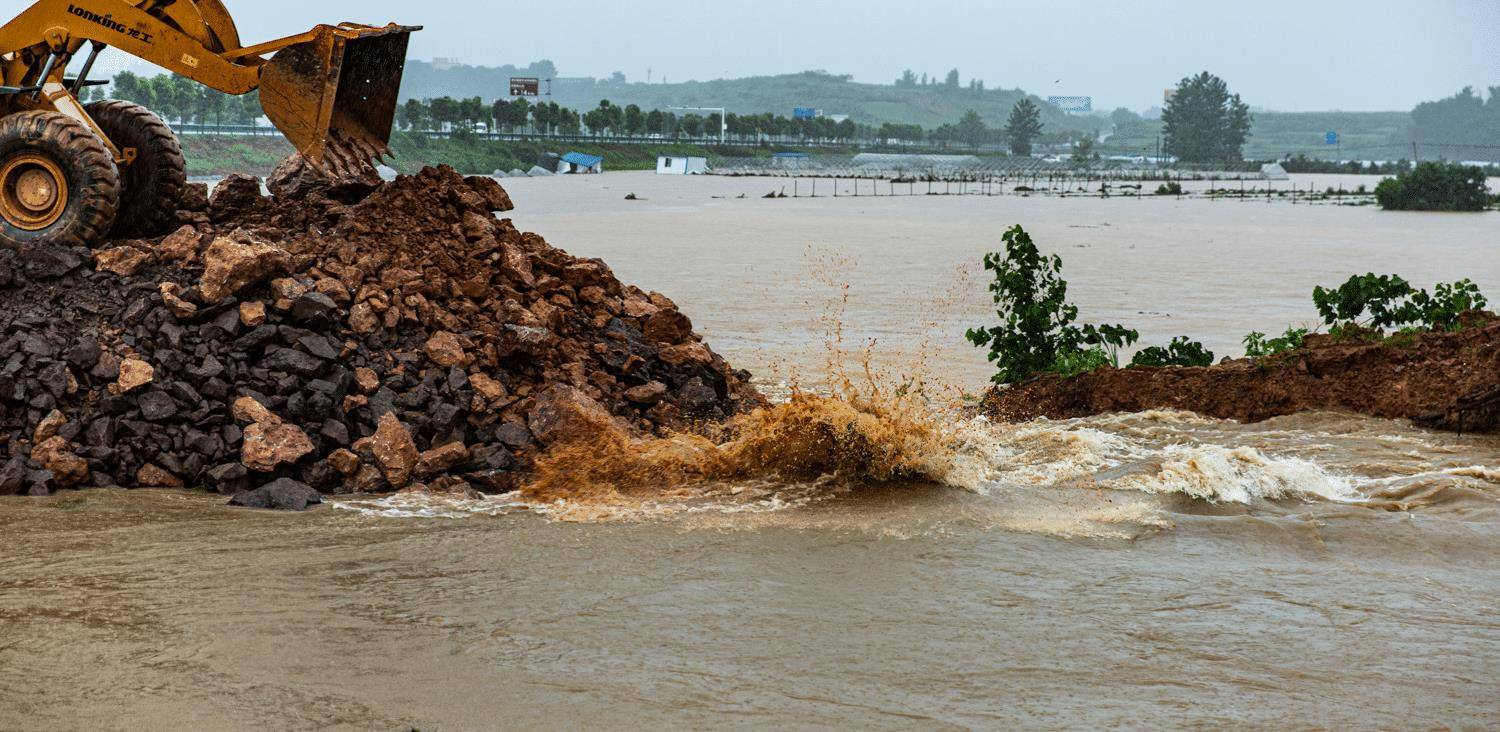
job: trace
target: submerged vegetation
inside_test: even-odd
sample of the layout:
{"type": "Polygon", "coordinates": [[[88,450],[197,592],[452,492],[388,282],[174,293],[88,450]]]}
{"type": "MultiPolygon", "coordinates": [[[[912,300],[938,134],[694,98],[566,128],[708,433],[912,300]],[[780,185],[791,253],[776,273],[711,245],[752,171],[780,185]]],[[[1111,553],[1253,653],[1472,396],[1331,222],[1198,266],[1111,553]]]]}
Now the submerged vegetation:
{"type": "Polygon", "coordinates": [[[1452,283],[1438,283],[1431,294],[1426,289],[1416,289],[1398,275],[1368,275],[1354,276],[1336,289],[1314,288],[1313,299],[1320,315],[1334,334],[1366,330],[1382,331],[1394,327],[1414,327],[1431,331],[1450,331],[1460,329],[1464,313],[1485,308],[1488,302],[1475,284],[1467,279],[1452,283]]]}
{"type": "Polygon", "coordinates": [[[1207,366],[1213,363],[1214,353],[1206,349],[1202,343],[1190,340],[1186,335],[1174,338],[1166,347],[1154,346],[1143,349],[1136,354],[1131,362],[1131,366],[1154,367],[1177,366],[1207,366]]]}
{"type": "Polygon", "coordinates": [[[1017,383],[1038,372],[1052,372],[1071,375],[1118,362],[1118,350],[1134,343],[1140,337],[1137,332],[1118,325],[1077,325],[1078,308],[1067,301],[1067,283],[1061,276],[1062,261],[1058,255],[1043,256],[1028,233],[1019,225],[1008,229],[1002,238],[1007,251],[987,254],[984,258],[985,269],[994,273],[994,281],[989,285],[1000,321],[999,326],[971,328],[965,336],[978,347],[989,347],[989,360],[997,365],[998,371],[992,380],[998,384],[1017,383]]]}
{"type": "Polygon", "coordinates": [[[1242,342],[1245,349],[1245,357],[1250,358],[1265,358],[1301,348],[1305,337],[1310,333],[1309,329],[1288,327],[1281,336],[1268,339],[1265,333],[1259,332],[1252,332],[1246,335],[1242,342]]]}
{"type": "MultiPolygon", "coordinates": [[[[1068,378],[1108,366],[1119,367],[1119,350],[1139,341],[1139,333],[1122,325],[1077,324],[1078,308],[1067,301],[1067,282],[1061,277],[1062,261],[1058,255],[1043,256],[1022,226],[1014,226],[1004,233],[1005,251],[986,254],[983,267],[995,275],[989,286],[1000,325],[969,329],[965,337],[976,346],[989,348],[988,359],[998,367],[992,381],[1001,385],[1017,384],[1038,373],[1052,373],[1068,378]]],[[[1457,331],[1474,322],[1473,314],[1489,305],[1487,299],[1470,279],[1438,284],[1430,291],[1416,288],[1398,275],[1355,275],[1336,288],[1315,287],[1311,298],[1331,336],[1386,339],[1386,329],[1397,328],[1399,337],[1409,341],[1416,333],[1457,331]]],[[[1199,342],[1180,335],[1166,345],[1141,348],[1130,361],[1129,368],[1204,367],[1214,364],[1215,354],[1199,342]]],[[[1262,359],[1302,349],[1312,330],[1289,327],[1278,338],[1256,331],[1244,337],[1245,358],[1262,359]]]]}
{"type": "Polygon", "coordinates": [[[1400,172],[1396,177],[1382,181],[1377,187],[1375,193],[1377,201],[1384,210],[1397,210],[1465,212],[1484,211],[1492,199],[1487,187],[1485,171],[1479,167],[1437,162],[1422,162],[1409,171],[1400,172]]]}

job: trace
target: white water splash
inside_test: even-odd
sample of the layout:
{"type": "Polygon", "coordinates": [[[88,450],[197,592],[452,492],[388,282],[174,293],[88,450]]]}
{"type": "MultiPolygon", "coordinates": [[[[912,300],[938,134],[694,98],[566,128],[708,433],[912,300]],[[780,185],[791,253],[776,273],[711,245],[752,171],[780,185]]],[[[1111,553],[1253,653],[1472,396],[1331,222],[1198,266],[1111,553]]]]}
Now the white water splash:
{"type": "Polygon", "coordinates": [[[1256,448],[1212,445],[1170,445],[1161,451],[1161,467],[1155,474],[1127,476],[1107,483],[1107,487],[1162,494],[1179,493],[1203,500],[1247,504],[1259,499],[1275,500],[1292,498],[1341,502],[1356,502],[1362,498],[1350,479],[1329,473],[1311,461],[1289,457],[1270,457],[1256,448]]]}
{"type": "Polygon", "coordinates": [[[367,517],[392,518],[426,518],[457,519],[475,516],[499,516],[529,509],[529,505],[520,501],[518,493],[510,493],[478,499],[454,497],[422,493],[399,493],[376,498],[342,498],[329,501],[332,508],[351,511],[367,517]]]}

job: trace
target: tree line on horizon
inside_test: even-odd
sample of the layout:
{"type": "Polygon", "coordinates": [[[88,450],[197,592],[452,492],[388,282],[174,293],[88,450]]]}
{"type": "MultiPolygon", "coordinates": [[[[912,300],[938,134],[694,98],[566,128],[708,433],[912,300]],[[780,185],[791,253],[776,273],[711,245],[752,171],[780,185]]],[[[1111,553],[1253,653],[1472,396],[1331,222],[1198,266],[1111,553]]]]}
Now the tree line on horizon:
{"type": "MultiPolygon", "coordinates": [[[[474,131],[481,124],[492,130],[666,138],[716,137],[720,119],[716,113],[679,115],[671,110],[645,110],[635,104],[617,105],[605,100],[592,110],[581,110],[521,98],[484,103],[480,97],[457,99],[446,96],[429,99],[410,99],[397,110],[397,126],[407,130],[474,131]]],[[[1037,103],[1026,97],[1014,105],[1004,125],[991,128],[977,112],[968,109],[958,120],[929,129],[915,124],[867,124],[848,119],[836,122],[826,117],[803,119],[770,113],[725,115],[726,136],[738,140],[753,139],[851,141],[978,148],[1002,146],[1017,155],[1030,155],[1036,144],[1070,143],[1075,154],[1098,138],[1096,132],[1077,137],[1066,131],[1045,131],[1037,103]]],[[[1162,114],[1162,152],[1184,162],[1199,164],[1240,163],[1253,121],[1246,103],[1219,78],[1205,71],[1181,80],[1162,114]]],[[[210,125],[256,125],[263,115],[257,94],[230,96],[174,74],[142,76],[124,70],[114,77],[111,88],[89,87],[80,95],[85,102],[110,97],[141,103],[172,123],[210,125]]],[[[1458,159],[1500,159],[1500,87],[1489,87],[1487,98],[1468,86],[1451,97],[1419,104],[1411,114],[1410,128],[1396,134],[1436,148],[1443,156],[1458,159]]],[[[1122,108],[1111,116],[1112,121],[1123,114],[1136,120],[1139,116],[1122,108]]],[[[948,75],[956,82],[956,70],[948,75]]]]}
{"type": "MultiPolygon", "coordinates": [[[[495,131],[579,134],[620,137],[716,138],[721,120],[719,113],[679,115],[669,110],[645,110],[634,104],[621,106],[604,99],[593,110],[581,111],[549,102],[531,102],[526,98],[500,99],[487,106],[479,96],[458,100],[447,97],[432,99],[410,99],[397,110],[397,128],[409,131],[439,131],[474,132],[481,125],[495,131]]],[[[729,112],[722,119],[727,139],[740,140],[761,138],[848,141],[878,141],[908,144],[928,143],[945,146],[961,145],[976,148],[984,145],[1008,144],[1013,153],[1027,155],[1044,132],[1038,105],[1026,98],[1016,105],[1006,126],[990,129],[975,110],[968,110],[957,122],[929,129],[913,124],[864,125],[847,118],[836,122],[829,117],[799,118],[769,113],[743,115],[729,112]]]]}

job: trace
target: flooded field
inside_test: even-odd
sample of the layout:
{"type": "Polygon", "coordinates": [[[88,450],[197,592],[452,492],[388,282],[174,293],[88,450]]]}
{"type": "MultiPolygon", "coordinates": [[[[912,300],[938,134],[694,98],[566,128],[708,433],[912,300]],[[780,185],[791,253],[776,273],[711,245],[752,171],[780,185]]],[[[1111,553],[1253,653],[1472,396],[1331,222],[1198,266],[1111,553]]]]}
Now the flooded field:
{"type": "MultiPolygon", "coordinates": [[[[932,481],[881,485],[739,484],[586,517],[562,505],[410,498],[347,499],[302,515],[228,510],[219,496],[167,491],[73,493],[0,502],[0,629],[0,729],[465,729],[603,726],[933,729],[1078,726],[1494,727],[1500,718],[1500,438],[1427,432],[1396,422],[1339,414],[1306,414],[1246,426],[1171,411],[1008,426],[951,418],[955,467],[932,481]]],[[[613,174],[592,178],[507,180],[517,223],[577,255],[603,257],[623,280],[670,294],[714,348],[777,394],[787,382],[822,383],[831,359],[854,363],[867,342],[874,365],[893,377],[915,373],[956,393],[983,389],[990,368],[961,333],[993,317],[977,262],[1008,225],[1023,224],[1045,250],[1060,253],[1083,320],[1136,326],[1147,344],[1190,334],[1221,355],[1239,355],[1242,335],[1312,322],[1311,288],[1367,271],[1400,273],[1419,286],[1465,277],[1500,295],[1500,215],[1390,214],[1367,208],[1195,200],[978,197],[759,199],[781,181],[613,174]]]]}
{"type": "MultiPolygon", "coordinates": [[[[1071,297],[1086,322],[1119,322],[1140,330],[1143,344],[1163,343],[1180,334],[1200,339],[1219,356],[1242,354],[1241,340],[1248,331],[1279,332],[1289,325],[1315,325],[1312,287],[1338,284],[1352,274],[1397,272],[1420,287],[1469,276],[1486,292],[1500,292],[1500,261],[1491,255],[1500,236],[1500,216],[1383,212],[1374,207],[1143,198],[924,196],[771,200],[756,198],[791,182],[768,178],[679,177],[626,173],[587,178],[506,179],[519,205],[513,216],[520,227],[537,231],[577,255],[604,258],[624,280],[670,294],[732,363],[759,373],[772,366],[808,377],[827,363],[823,344],[830,307],[848,284],[849,303],[843,324],[847,344],[879,340],[876,358],[899,369],[924,342],[932,363],[954,384],[976,389],[992,373],[981,352],[963,340],[964,330],[994,319],[980,262],[984,253],[1001,249],[1000,234],[1010,225],[1023,224],[1043,251],[1061,254],[1071,297]]],[[[1375,186],[1378,176],[1296,176],[1287,185],[1375,186]]]]}

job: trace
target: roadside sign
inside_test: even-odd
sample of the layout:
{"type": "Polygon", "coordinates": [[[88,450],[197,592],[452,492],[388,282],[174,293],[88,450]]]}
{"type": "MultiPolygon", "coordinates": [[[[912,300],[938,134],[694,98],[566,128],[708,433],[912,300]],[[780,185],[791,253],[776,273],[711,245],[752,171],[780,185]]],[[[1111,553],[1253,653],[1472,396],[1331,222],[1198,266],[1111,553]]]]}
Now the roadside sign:
{"type": "Polygon", "coordinates": [[[539,78],[523,77],[511,77],[509,90],[510,96],[525,96],[534,97],[539,96],[540,82],[539,78]]]}
{"type": "Polygon", "coordinates": [[[1339,134],[1335,131],[1330,131],[1326,133],[1325,139],[1327,145],[1332,146],[1339,144],[1339,134]]]}

